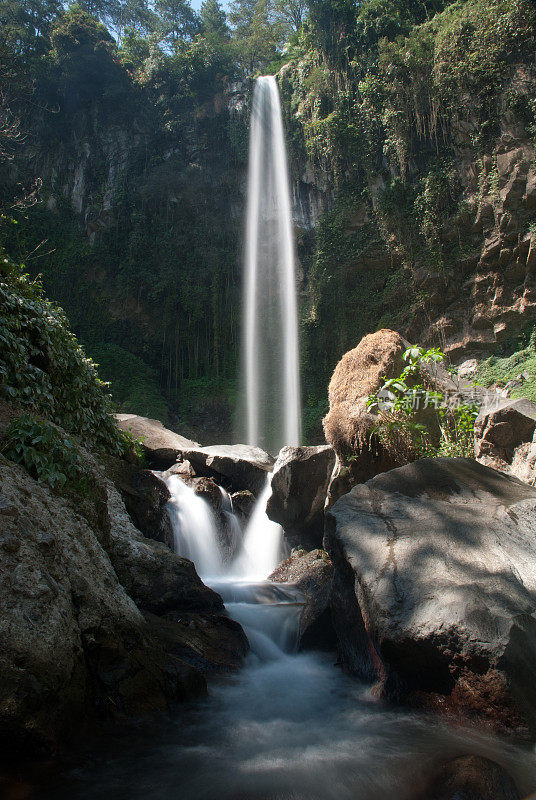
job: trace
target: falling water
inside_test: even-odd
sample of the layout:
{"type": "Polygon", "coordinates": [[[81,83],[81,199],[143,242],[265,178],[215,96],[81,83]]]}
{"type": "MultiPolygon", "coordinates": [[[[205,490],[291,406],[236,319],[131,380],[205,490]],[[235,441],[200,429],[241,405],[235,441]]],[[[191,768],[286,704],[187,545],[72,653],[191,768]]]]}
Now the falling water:
{"type": "Polygon", "coordinates": [[[219,540],[216,522],[209,506],[191,487],[187,486],[179,476],[173,474],[165,481],[171,496],[168,505],[168,512],[171,520],[174,533],[175,552],[193,561],[200,575],[207,579],[221,574],[223,560],[219,540]]]}
{"type": "Polygon", "coordinates": [[[259,77],[255,86],[251,119],[245,261],[244,340],[247,419],[247,439],[249,444],[262,446],[271,452],[278,452],[283,445],[298,445],[300,441],[300,402],[297,310],[295,264],[290,195],[286,152],[279,94],[275,77],[259,77]]]}

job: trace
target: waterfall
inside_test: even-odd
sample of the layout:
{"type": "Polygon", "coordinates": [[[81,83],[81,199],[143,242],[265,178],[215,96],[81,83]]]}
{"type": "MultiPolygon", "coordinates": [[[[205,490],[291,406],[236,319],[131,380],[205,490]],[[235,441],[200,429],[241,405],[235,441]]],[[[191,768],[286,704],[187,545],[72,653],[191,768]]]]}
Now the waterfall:
{"type": "Polygon", "coordinates": [[[174,533],[175,552],[193,561],[200,575],[204,578],[218,577],[221,573],[223,560],[216,522],[209,506],[203,498],[199,497],[191,487],[187,486],[179,476],[172,475],[165,481],[171,496],[168,502],[168,510],[174,533]]]}
{"type": "Polygon", "coordinates": [[[245,260],[244,315],[244,336],[247,440],[249,444],[262,446],[270,452],[278,452],[283,445],[300,445],[300,422],[301,414],[295,261],[287,161],[279,93],[275,77],[268,76],[257,78],[254,92],[251,118],[245,260]]]}
{"type": "Polygon", "coordinates": [[[266,504],[271,493],[270,476],[269,476],[264,489],[256,503],[245,531],[241,549],[231,568],[233,577],[257,581],[266,579],[275,569],[282,559],[283,553],[283,531],[280,525],[270,520],[266,513],[266,504]]]}

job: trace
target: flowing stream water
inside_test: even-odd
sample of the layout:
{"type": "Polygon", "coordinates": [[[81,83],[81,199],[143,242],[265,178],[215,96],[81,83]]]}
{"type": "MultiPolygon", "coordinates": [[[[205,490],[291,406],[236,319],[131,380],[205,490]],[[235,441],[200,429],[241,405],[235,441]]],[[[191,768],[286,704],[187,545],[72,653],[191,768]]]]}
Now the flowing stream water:
{"type": "Polygon", "coordinates": [[[167,482],[173,497],[170,506],[179,553],[199,553],[198,569],[207,583],[223,595],[229,615],[242,623],[252,649],[239,674],[211,680],[209,697],[203,702],[181,707],[177,715],[159,727],[137,728],[128,734],[107,737],[85,755],[84,766],[71,770],[45,800],[98,800],[265,800],[406,800],[416,798],[433,766],[460,755],[481,754],[501,763],[515,777],[521,791],[527,794],[536,783],[536,764],[533,754],[479,730],[447,723],[431,716],[387,707],[372,696],[370,688],[343,674],[334,664],[334,653],[296,652],[296,636],[302,597],[292,587],[258,580],[260,571],[272,569],[279,557],[281,529],[267,524],[263,514],[266,492],[256,508],[236,560],[227,567],[220,557],[216,524],[209,507],[176,477],[167,482]],[[267,547],[248,548],[262,533],[271,541],[267,547]]]}

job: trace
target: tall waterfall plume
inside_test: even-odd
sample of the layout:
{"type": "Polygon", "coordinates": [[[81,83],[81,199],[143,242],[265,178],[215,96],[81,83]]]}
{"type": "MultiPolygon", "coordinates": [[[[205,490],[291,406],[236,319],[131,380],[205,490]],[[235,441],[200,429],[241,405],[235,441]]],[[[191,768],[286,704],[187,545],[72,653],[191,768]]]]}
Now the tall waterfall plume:
{"type": "Polygon", "coordinates": [[[275,77],[268,76],[257,78],[254,92],[251,118],[246,232],[243,334],[244,338],[247,439],[249,444],[261,446],[276,454],[283,445],[300,445],[301,412],[295,260],[288,169],[280,100],[275,77]]]}

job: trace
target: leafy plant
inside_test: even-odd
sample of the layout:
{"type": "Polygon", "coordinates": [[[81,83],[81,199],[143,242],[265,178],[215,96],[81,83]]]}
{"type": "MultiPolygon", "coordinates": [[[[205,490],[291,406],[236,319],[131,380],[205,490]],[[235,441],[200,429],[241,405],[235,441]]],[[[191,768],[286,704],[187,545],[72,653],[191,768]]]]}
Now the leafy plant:
{"type": "Polygon", "coordinates": [[[367,407],[378,414],[378,421],[374,431],[385,445],[392,449],[396,442],[414,457],[461,456],[472,457],[473,451],[474,424],[479,408],[474,404],[462,401],[458,395],[449,396],[436,388],[431,388],[431,378],[422,365],[429,364],[442,364],[445,359],[444,353],[436,347],[426,350],[419,347],[411,347],[403,354],[406,364],[400,376],[386,380],[377,392],[369,397],[367,407]]]}
{"type": "Polygon", "coordinates": [[[4,256],[0,276],[0,397],[46,417],[69,432],[76,434],[84,445],[121,455],[125,448],[125,440],[114,419],[107,385],[99,379],[95,366],[85,353],[70,329],[63,311],[43,296],[41,283],[29,279],[22,269],[4,256]]]}
{"type": "Polygon", "coordinates": [[[80,451],[72,439],[63,435],[54,425],[47,421],[26,413],[10,422],[2,448],[3,455],[10,460],[23,466],[31,476],[40,482],[48,484],[52,489],[59,489],[69,482],[81,491],[87,490],[91,484],[84,466],[80,451]]]}

